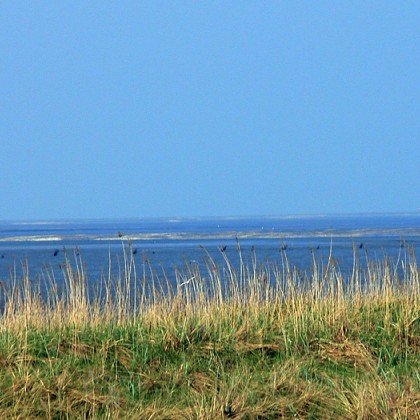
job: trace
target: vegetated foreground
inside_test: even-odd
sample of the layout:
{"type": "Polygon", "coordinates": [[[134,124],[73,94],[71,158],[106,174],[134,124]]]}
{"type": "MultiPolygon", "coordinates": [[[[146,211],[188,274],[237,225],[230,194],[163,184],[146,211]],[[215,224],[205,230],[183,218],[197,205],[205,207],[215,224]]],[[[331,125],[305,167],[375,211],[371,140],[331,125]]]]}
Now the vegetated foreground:
{"type": "Polygon", "coordinates": [[[152,270],[138,275],[129,246],[124,248],[123,268],[118,279],[106,278],[96,295],[89,294],[85,269],[79,257],[69,258],[63,270],[66,286],[59,292],[53,273],[47,273],[43,279],[48,295],[41,293],[40,282],[32,282],[24,264],[23,279],[13,278],[1,291],[3,311],[0,321],[0,414],[2,418],[88,418],[151,418],[155,419],[238,418],[358,418],[363,419],[420,418],[420,331],[419,272],[414,253],[404,255],[401,259],[392,263],[386,259],[371,262],[362,270],[355,256],[353,274],[344,279],[332,256],[325,265],[314,258],[313,271],[305,275],[291,267],[284,252],[280,264],[243,260],[239,249],[240,267],[235,269],[226,256],[224,266],[217,266],[208,253],[206,257],[206,270],[187,264],[184,270],[177,272],[177,287],[160,284],[152,270]]]}

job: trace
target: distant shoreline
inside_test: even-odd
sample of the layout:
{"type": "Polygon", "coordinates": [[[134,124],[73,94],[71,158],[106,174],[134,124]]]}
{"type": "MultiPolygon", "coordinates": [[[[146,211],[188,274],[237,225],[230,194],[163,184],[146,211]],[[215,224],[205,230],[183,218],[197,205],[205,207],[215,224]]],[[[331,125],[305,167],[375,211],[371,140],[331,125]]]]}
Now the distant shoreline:
{"type": "Polygon", "coordinates": [[[12,236],[0,238],[0,242],[37,242],[78,241],[84,241],[88,240],[101,241],[121,241],[121,239],[129,239],[135,241],[162,240],[196,240],[201,239],[205,240],[212,239],[265,239],[320,238],[354,238],[374,236],[415,237],[420,236],[420,228],[415,228],[362,229],[335,230],[303,231],[281,231],[264,229],[258,230],[253,230],[210,232],[195,233],[193,232],[161,232],[131,233],[120,237],[116,234],[92,235],[77,234],[73,235],[28,235],[12,236]]]}

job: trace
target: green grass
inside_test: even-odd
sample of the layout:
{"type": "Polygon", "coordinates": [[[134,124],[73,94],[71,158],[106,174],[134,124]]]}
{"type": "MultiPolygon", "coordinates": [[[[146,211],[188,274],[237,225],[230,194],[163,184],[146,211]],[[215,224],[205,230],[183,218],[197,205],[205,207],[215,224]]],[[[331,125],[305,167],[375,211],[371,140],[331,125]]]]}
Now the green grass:
{"type": "Polygon", "coordinates": [[[137,272],[129,247],[125,247],[121,277],[103,279],[102,292],[94,299],[89,298],[86,273],[80,257],[68,258],[64,269],[66,287],[59,294],[52,272],[43,277],[50,290],[49,299],[42,299],[37,281],[33,281],[25,268],[21,279],[13,278],[1,291],[7,305],[0,319],[0,413],[2,418],[144,418],[168,419],[221,418],[253,419],[300,418],[384,418],[420,419],[420,324],[419,273],[414,255],[408,255],[393,264],[386,260],[369,263],[369,270],[361,271],[356,257],[352,278],[343,278],[332,259],[324,266],[315,261],[313,271],[299,284],[300,273],[290,266],[284,253],[281,268],[269,263],[257,264],[256,260],[243,261],[240,253],[240,267],[236,270],[227,259],[218,267],[208,254],[207,271],[189,265],[178,273],[177,286],[170,295],[162,293],[156,276],[148,294],[143,291],[152,281],[150,274],[137,272]]]}

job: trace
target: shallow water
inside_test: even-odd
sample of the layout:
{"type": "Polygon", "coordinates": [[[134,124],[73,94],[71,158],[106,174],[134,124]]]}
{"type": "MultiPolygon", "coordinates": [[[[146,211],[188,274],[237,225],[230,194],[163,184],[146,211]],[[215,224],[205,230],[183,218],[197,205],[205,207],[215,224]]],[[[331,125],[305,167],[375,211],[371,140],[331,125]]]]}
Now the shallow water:
{"type": "Polygon", "coordinates": [[[0,280],[6,282],[12,277],[20,278],[22,274],[21,261],[27,262],[31,278],[41,276],[47,267],[57,273],[57,278],[60,282],[60,267],[65,261],[64,246],[71,256],[76,247],[80,251],[92,284],[100,278],[103,271],[107,276],[110,260],[114,274],[118,272],[118,261],[122,261],[122,247],[131,241],[138,273],[147,268],[144,261],[149,260],[152,268],[160,275],[164,272],[173,281],[175,267],[182,268],[193,262],[203,267],[207,256],[202,247],[206,249],[218,264],[223,264],[223,255],[219,248],[226,247],[224,252],[234,266],[239,263],[238,240],[245,260],[249,261],[254,251],[258,262],[281,260],[281,248],[285,249],[290,263],[301,270],[310,271],[314,254],[318,261],[327,260],[331,250],[344,274],[352,270],[355,249],[364,263],[367,254],[370,259],[381,259],[386,255],[395,261],[409,249],[413,249],[417,254],[420,246],[420,213],[402,214],[261,217],[243,218],[170,218],[113,220],[93,220],[38,222],[0,222],[0,280]]]}

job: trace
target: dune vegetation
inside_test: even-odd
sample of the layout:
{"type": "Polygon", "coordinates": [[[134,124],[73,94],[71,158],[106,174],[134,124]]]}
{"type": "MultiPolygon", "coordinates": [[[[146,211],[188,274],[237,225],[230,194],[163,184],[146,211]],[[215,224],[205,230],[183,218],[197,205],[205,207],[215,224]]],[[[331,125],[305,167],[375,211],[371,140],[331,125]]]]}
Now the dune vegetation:
{"type": "Polygon", "coordinates": [[[24,262],[20,273],[15,272],[1,284],[0,351],[0,414],[2,418],[120,418],[163,419],[230,418],[245,419],[308,418],[361,419],[420,418],[420,293],[419,271],[414,252],[406,251],[397,261],[383,260],[368,261],[362,268],[355,251],[353,273],[343,276],[332,254],[327,262],[314,259],[311,272],[303,273],[289,264],[286,253],[282,252],[278,262],[258,262],[254,256],[245,261],[238,246],[239,264],[232,264],[224,253],[224,264],[217,264],[209,253],[203,250],[205,267],[188,263],[176,272],[176,285],[171,284],[163,272],[159,277],[145,259],[141,270],[136,267],[130,243],[123,243],[124,252],[119,275],[106,274],[95,282],[98,286],[93,288],[80,255],[76,252],[67,256],[59,281],[52,270],[48,270],[39,278],[32,278],[24,262]]]}

